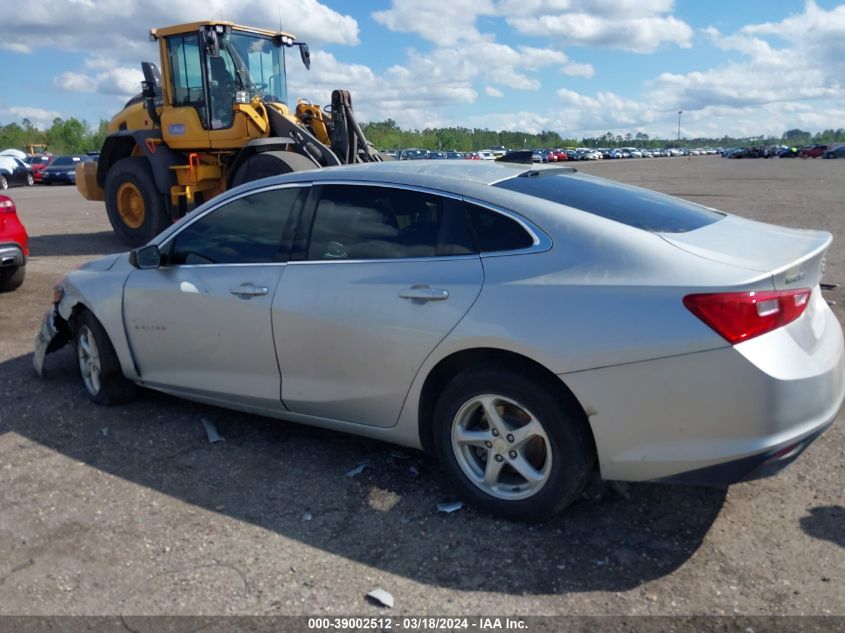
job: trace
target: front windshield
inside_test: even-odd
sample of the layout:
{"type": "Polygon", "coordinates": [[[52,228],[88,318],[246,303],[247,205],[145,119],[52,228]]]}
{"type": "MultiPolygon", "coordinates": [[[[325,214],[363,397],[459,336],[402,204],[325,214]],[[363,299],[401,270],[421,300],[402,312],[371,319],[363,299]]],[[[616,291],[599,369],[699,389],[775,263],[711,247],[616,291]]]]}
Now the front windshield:
{"type": "Polygon", "coordinates": [[[71,165],[81,160],[79,157],[73,157],[67,156],[69,157],[60,157],[55,160],[52,165],[58,167],[71,165]]]}
{"type": "Polygon", "coordinates": [[[221,55],[229,54],[234,62],[236,72],[237,90],[249,92],[250,98],[258,96],[270,101],[285,103],[287,99],[284,60],[284,56],[279,46],[276,46],[270,38],[241,32],[235,31],[223,36],[220,41],[221,55]]]}

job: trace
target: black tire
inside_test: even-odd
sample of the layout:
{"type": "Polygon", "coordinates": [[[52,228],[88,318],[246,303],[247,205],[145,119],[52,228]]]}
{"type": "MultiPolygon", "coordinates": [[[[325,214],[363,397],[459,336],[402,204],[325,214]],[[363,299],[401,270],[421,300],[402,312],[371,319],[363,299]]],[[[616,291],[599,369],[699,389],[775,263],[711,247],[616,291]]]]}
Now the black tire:
{"type": "Polygon", "coordinates": [[[138,394],[138,386],[125,378],[122,372],[116,353],[104,328],[91,312],[84,310],[73,319],[71,324],[74,348],[85,392],[89,399],[99,405],[109,406],[126,403],[136,398],[138,394]],[[90,351],[92,338],[99,362],[98,380],[86,380],[82,351],[87,345],[90,351]],[[83,337],[87,338],[83,344],[83,337]]]}
{"type": "Polygon", "coordinates": [[[124,243],[133,248],[146,244],[169,224],[164,196],[157,188],[146,157],[128,157],[118,161],[108,171],[105,182],[105,202],[109,220],[116,234],[124,243]],[[137,226],[133,226],[124,221],[119,211],[118,195],[124,185],[133,186],[143,200],[143,215],[137,226]]]}
{"type": "MultiPolygon", "coordinates": [[[[580,407],[557,394],[544,379],[533,380],[531,374],[519,374],[495,368],[480,368],[466,371],[455,377],[446,387],[439,398],[434,413],[434,446],[438,457],[461,496],[473,505],[490,514],[512,520],[541,521],[549,518],[576,500],[591,477],[595,464],[595,452],[586,417],[580,407]],[[514,402],[531,414],[545,432],[546,438],[541,439],[544,454],[547,449],[552,455],[545,482],[527,498],[505,499],[495,496],[472,481],[459,463],[459,451],[453,447],[452,432],[458,415],[478,397],[484,394],[493,394],[514,402]]],[[[472,448],[479,459],[483,452],[488,459],[498,450],[495,445],[489,448],[472,448]]],[[[517,473],[509,465],[511,460],[502,452],[502,461],[507,461],[502,477],[517,473]]],[[[510,456],[526,457],[522,452],[505,451],[510,456]]],[[[509,433],[505,439],[511,443],[512,437],[509,433]]]]}
{"type": "Polygon", "coordinates": [[[301,155],[293,152],[283,151],[269,151],[250,156],[238,169],[232,181],[232,187],[263,178],[300,171],[305,171],[318,168],[313,162],[301,155]]]}
{"type": "Polygon", "coordinates": [[[5,190],[9,188],[8,180],[5,175],[0,175],[0,190],[5,190]]]}
{"type": "Polygon", "coordinates": [[[9,292],[15,290],[23,284],[25,277],[25,266],[21,266],[17,267],[0,269],[0,292],[9,292]]]}

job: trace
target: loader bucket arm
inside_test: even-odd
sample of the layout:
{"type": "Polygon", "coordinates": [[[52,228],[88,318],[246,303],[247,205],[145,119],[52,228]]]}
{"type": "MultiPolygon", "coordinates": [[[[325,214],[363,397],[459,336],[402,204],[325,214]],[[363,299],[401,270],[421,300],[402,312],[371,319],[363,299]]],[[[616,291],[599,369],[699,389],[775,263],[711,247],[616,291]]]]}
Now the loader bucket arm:
{"type": "Polygon", "coordinates": [[[332,116],[331,140],[333,150],[343,164],[347,164],[359,162],[376,162],[384,160],[367,140],[355,117],[353,112],[350,92],[343,90],[334,90],[332,94],[331,112],[332,116]]]}

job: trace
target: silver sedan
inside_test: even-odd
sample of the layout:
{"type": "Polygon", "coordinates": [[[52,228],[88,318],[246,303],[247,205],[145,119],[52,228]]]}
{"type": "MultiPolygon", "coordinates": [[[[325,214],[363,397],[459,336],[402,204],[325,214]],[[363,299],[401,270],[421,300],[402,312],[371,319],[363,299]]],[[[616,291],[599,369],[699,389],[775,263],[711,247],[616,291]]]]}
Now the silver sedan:
{"type": "Polygon", "coordinates": [[[484,510],[507,518],[544,519],[573,501],[593,475],[615,480],[724,484],[769,475],[786,466],[834,420],[845,394],[842,330],[819,291],[824,255],[832,240],[829,233],[789,229],[746,220],[671,197],[550,166],[422,161],[382,163],[302,172],[246,184],[208,202],[136,251],[93,261],[62,280],[36,341],[35,366],[41,373],[46,353],[73,342],[86,393],[97,404],[113,405],[131,400],[140,386],[223,407],[349,432],[423,449],[437,456],[458,492],[484,510]]]}

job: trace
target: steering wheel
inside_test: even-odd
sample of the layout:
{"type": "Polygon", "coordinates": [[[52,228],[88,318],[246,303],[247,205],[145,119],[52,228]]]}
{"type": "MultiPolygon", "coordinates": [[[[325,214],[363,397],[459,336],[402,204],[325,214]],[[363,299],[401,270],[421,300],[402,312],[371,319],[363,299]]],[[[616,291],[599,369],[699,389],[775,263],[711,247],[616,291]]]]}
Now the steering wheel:
{"type": "Polygon", "coordinates": [[[327,250],[323,257],[330,259],[340,259],[347,258],[348,254],[343,244],[335,241],[330,241],[327,246],[327,250]]]}

